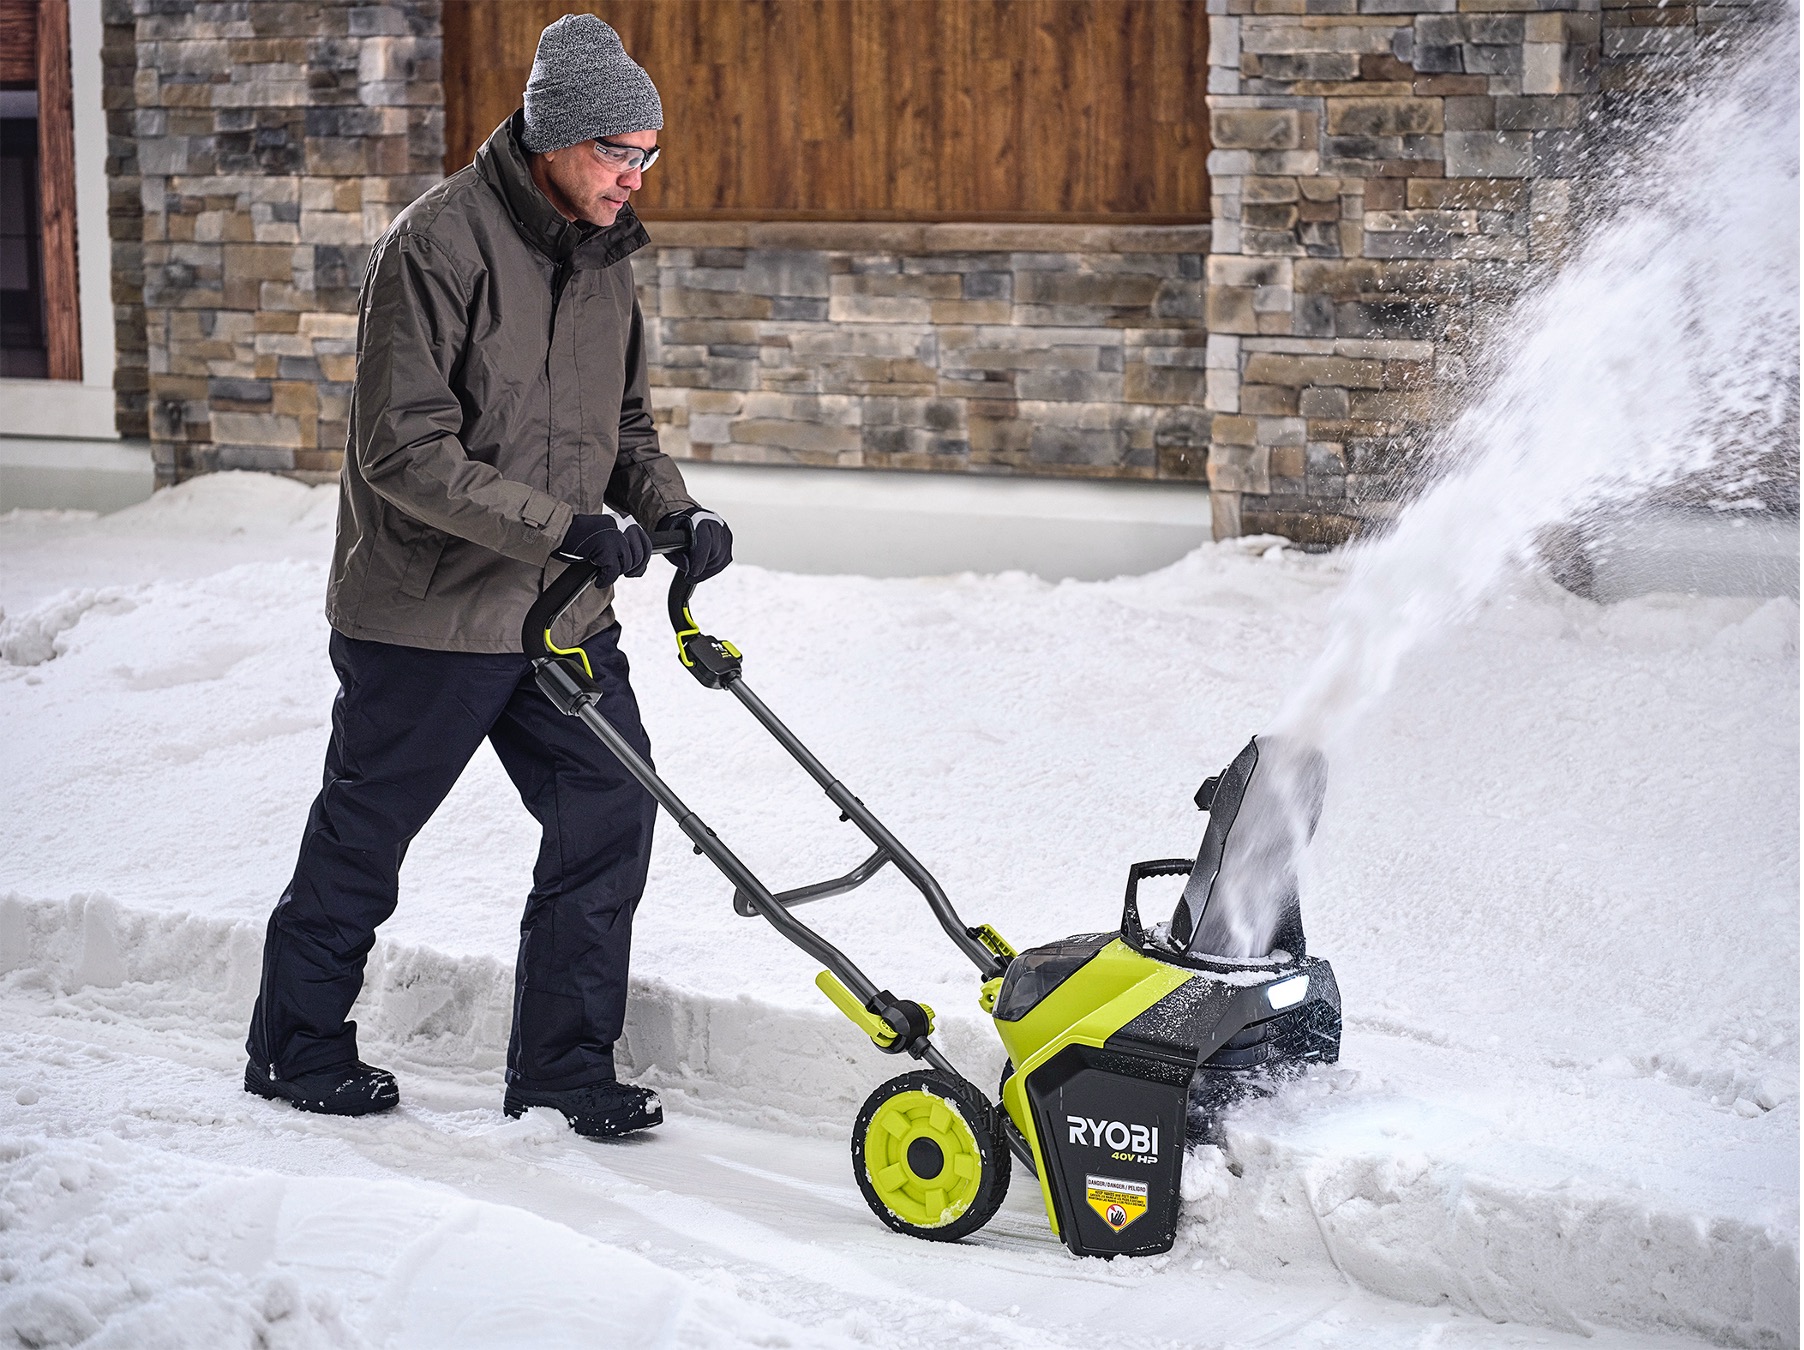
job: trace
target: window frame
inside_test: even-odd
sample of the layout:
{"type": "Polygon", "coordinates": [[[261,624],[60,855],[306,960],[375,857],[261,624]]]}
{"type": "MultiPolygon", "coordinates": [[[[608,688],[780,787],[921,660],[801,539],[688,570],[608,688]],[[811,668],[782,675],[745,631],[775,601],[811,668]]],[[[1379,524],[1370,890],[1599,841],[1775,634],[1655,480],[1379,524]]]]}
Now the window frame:
{"type": "Polygon", "coordinates": [[[0,0],[0,83],[9,88],[36,90],[38,106],[38,162],[39,252],[43,285],[47,379],[79,382],[82,378],[81,328],[77,242],[73,100],[69,0],[0,0]]]}

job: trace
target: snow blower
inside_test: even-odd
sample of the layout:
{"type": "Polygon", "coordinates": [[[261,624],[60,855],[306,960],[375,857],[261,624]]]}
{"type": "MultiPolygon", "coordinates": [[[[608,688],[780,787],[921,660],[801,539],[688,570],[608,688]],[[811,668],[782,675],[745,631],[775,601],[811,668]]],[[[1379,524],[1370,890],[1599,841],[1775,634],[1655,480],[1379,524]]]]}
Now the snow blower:
{"type": "MultiPolygon", "coordinates": [[[[933,876],[851,790],[834,777],[746,685],[736,646],[701,632],[689,609],[694,587],[679,568],[667,598],[681,663],[704,687],[729,691],[800,765],[875,850],[844,876],[774,893],[703,822],[597,710],[598,687],[580,649],[554,646],[551,628],[596,572],[581,562],[567,567],[541,595],[525,620],[521,639],[539,687],[563,713],[582,719],[733,886],[736,913],[764,919],[823,966],[817,987],[878,1049],[928,1066],[890,1079],[870,1094],[853,1125],[851,1148],[855,1182],[877,1218],[896,1231],[928,1240],[953,1241],[978,1230],[996,1213],[1008,1190],[1012,1157],[1037,1176],[1051,1227],[1079,1256],[1151,1255],[1171,1249],[1180,1210],[1180,1169],[1187,1144],[1214,1137],[1222,1108],[1273,1076],[1337,1058],[1340,1035],[1339,993],[1329,963],[1306,955],[1296,914],[1294,865],[1284,840],[1313,829],[1322,776],[1319,756],[1291,750],[1262,758],[1259,738],[1197,794],[1211,818],[1198,858],[1137,862],[1130,867],[1120,926],[1017,952],[989,925],[966,926],[933,876]],[[796,907],[853,890],[892,865],[917,889],[953,945],[978,969],[978,1005],[992,1018],[1008,1057],[996,1102],[957,1069],[933,1042],[933,1009],[879,987],[841,951],[791,913],[796,907]],[[1283,945],[1226,957],[1206,950],[1220,925],[1212,917],[1239,859],[1255,867],[1283,945]],[[1234,829],[1268,780],[1301,807],[1301,827],[1234,829]],[[1145,930],[1137,893],[1147,877],[1190,877],[1173,920],[1145,930]]],[[[672,530],[652,536],[660,554],[687,547],[687,534],[672,530]]],[[[1239,948],[1259,946],[1261,938],[1228,925],[1239,948]]]]}

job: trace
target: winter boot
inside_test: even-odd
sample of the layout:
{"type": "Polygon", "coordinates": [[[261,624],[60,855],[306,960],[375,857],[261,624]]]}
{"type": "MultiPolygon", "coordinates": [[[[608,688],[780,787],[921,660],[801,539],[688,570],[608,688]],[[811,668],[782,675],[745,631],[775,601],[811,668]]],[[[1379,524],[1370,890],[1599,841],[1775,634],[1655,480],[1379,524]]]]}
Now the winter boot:
{"type": "Polygon", "coordinates": [[[504,1100],[505,1115],[518,1118],[529,1108],[539,1106],[551,1107],[561,1112],[577,1133],[592,1138],[615,1137],[659,1125],[663,1119],[660,1100],[656,1092],[633,1084],[607,1081],[593,1085],[557,1091],[542,1091],[514,1085],[507,1088],[504,1100]]]}
{"type": "Polygon", "coordinates": [[[357,1062],[342,1068],[302,1075],[292,1079],[271,1078],[265,1066],[252,1061],[246,1065],[244,1090],[270,1100],[286,1100],[299,1110],[338,1116],[359,1116],[387,1111],[399,1104],[397,1081],[389,1071],[357,1062]]]}

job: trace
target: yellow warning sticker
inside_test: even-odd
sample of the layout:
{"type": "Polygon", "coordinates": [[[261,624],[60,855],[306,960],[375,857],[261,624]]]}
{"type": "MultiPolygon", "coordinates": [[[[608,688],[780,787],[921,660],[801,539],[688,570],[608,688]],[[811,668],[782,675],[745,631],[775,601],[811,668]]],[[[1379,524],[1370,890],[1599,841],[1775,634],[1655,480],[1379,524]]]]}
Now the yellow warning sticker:
{"type": "Polygon", "coordinates": [[[1086,1175],[1087,1200],[1092,1209],[1115,1231],[1119,1231],[1144,1215],[1148,1207],[1148,1187],[1146,1183],[1092,1175],[1086,1175]]]}

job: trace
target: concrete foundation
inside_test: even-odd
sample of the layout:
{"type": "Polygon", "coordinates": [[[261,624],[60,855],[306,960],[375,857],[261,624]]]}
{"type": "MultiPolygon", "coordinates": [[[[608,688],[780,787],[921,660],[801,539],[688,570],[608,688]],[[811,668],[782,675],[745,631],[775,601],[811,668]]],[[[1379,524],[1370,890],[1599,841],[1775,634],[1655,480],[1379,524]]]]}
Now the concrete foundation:
{"type": "Polygon", "coordinates": [[[0,512],[21,509],[73,509],[112,512],[148,499],[155,486],[155,470],[150,443],[141,441],[91,441],[0,436],[0,512]]]}

